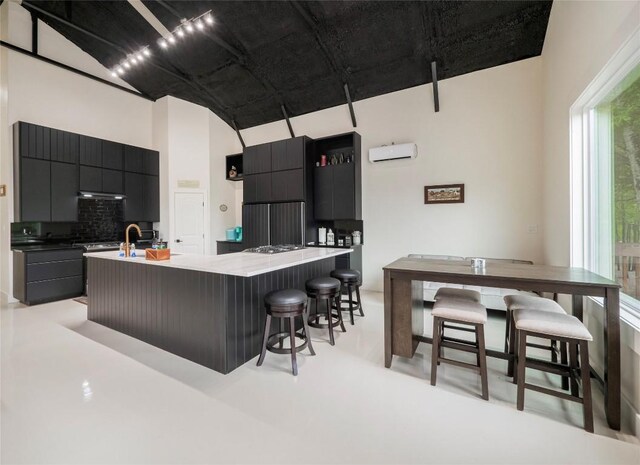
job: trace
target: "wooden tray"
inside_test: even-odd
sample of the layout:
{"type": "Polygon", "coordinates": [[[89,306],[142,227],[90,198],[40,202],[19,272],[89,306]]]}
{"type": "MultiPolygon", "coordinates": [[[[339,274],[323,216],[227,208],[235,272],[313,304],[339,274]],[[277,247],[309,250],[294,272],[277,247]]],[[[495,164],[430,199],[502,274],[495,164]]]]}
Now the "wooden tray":
{"type": "Polygon", "coordinates": [[[145,250],[145,256],[146,260],[152,260],[156,261],[165,260],[169,260],[171,253],[170,249],[152,249],[150,248],[145,250]]]}

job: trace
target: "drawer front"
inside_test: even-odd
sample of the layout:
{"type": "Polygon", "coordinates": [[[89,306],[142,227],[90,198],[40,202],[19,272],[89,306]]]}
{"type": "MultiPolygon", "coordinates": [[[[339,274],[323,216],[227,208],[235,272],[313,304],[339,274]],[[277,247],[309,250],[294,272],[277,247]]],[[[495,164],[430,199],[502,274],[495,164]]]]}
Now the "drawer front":
{"type": "Polygon", "coordinates": [[[82,276],[71,277],[37,282],[27,284],[26,288],[27,302],[32,303],[42,301],[54,300],[60,298],[82,295],[83,285],[83,280],[82,276]]]}
{"type": "Polygon", "coordinates": [[[35,252],[26,252],[26,260],[27,264],[50,262],[69,260],[81,260],[83,256],[83,249],[72,249],[70,250],[39,251],[35,252]]]}
{"type": "Polygon", "coordinates": [[[28,283],[32,282],[77,276],[82,276],[83,272],[83,260],[69,260],[57,262],[50,262],[31,264],[26,267],[27,268],[26,275],[28,283]]]}

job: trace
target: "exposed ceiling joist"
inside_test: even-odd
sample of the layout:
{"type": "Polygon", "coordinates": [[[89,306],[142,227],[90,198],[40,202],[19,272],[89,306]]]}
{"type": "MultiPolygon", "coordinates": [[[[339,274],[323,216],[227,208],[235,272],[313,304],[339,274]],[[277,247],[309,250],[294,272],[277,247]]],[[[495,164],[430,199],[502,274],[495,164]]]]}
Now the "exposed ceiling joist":
{"type": "Polygon", "coordinates": [[[171,36],[171,32],[163,25],[144,4],[141,0],[127,0],[130,5],[157,31],[161,37],[167,38],[171,36]]]}
{"type": "Polygon", "coordinates": [[[437,70],[437,66],[436,61],[431,61],[431,70],[433,90],[434,108],[435,112],[439,112],[439,98],[438,89],[437,70]]]}
{"type": "Polygon", "coordinates": [[[288,127],[288,129],[292,138],[295,138],[295,136],[288,114],[284,105],[281,105],[281,109],[287,125],[288,127]]]}

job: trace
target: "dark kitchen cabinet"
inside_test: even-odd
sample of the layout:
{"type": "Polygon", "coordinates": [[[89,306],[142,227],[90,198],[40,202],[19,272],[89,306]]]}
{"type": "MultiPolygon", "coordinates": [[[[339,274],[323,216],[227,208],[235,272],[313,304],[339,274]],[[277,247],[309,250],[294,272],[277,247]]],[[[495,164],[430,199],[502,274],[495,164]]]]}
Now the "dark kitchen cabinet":
{"type": "Polygon", "coordinates": [[[143,158],[143,163],[142,172],[149,175],[158,176],[159,174],[159,152],[147,149],[144,149],[143,158]]]}
{"type": "Polygon", "coordinates": [[[254,146],[246,147],[243,152],[243,169],[245,175],[250,174],[267,173],[272,170],[271,155],[271,143],[263,144],[254,146]]]}
{"type": "Polygon", "coordinates": [[[279,171],[297,169],[301,169],[304,167],[305,149],[305,137],[297,137],[272,143],[271,149],[272,167],[272,171],[279,171]]]}
{"type": "Polygon", "coordinates": [[[25,251],[13,250],[13,295],[20,301],[28,305],[80,296],[83,290],[83,248],[49,251],[25,251]]]}
{"type": "Polygon", "coordinates": [[[270,243],[275,245],[280,244],[304,244],[305,219],[304,202],[286,202],[269,205],[269,231],[270,243]]]}
{"type": "Polygon", "coordinates": [[[295,170],[279,171],[271,172],[271,202],[277,202],[304,201],[304,169],[293,169],[295,170]]]}
{"type": "Polygon", "coordinates": [[[256,204],[254,205],[244,205],[242,211],[243,239],[243,245],[247,248],[270,244],[269,208],[269,204],[256,204]]]}
{"type": "Polygon", "coordinates": [[[138,173],[143,173],[144,157],[144,149],[137,147],[126,145],[124,147],[124,170],[129,172],[138,173]]]}
{"type": "Polygon", "coordinates": [[[79,190],[86,192],[99,193],[103,192],[102,172],[103,170],[101,168],[89,166],[83,166],[81,165],[79,169],[79,190]]]}
{"type": "Polygon", "coordinates": [[[156,222],[160,220],[159,187],[159,178],[156,176],[125,172],[124,175],[124,192],[126,196],[124,207],[124,221],[145,221],[156,222]]]}
{"type": "Polygon", "coordinates": [[[316,220],[332,220],[334,216],[333,213],[333,171],[330,166],[323,167],[314,167],[314,215],[316,220]]]}
{"type": "Polygon", "coordinates": [[[19,186],[16,201],[17,208],[15,221],[25,222],[28,221],[51,221],[51,165],[49,161],[40,159],[21,157],[18,162],[19,166],[19,186]]]}
{"type": "Polygon", "coordinates": [[[144,194],[144,183],[142,174],[126,172],[124,174],[124,190],[126,197],[124,205],[124,221],[139,221],[143,219],[144,213],[144,202],[143,198],[144,194]]]}
{"type": "Polygon", "coordinates": [[[93,137],[80,135],[79,138],[79,163],[82,165],[97,167],[102,167],[102,140],[93,137]]]}
{"type": "Polygon", "coordinates": [[[356,196],[356,167],[358,166],[354,163],[343,163],[345,164],[332,165],[321,167],[315,167],[314,172],[314,212],[316,220],[347,220],[360,219],[358,205],[359,200],[356,196]]]}
{"type": "Polygon", "coordinates": [[[124,153],[124,148],[123,144],[118,143],[110,141],[103,141],[102,150],[102,167],[107,169],[116,170],[124,170],[124,163],[123,159],[124,153]]]}
{"type": "Polygon", "coordinates": [[[102,191],[100,192],[115,194],[122,194],[124,191],[124,172],[119,170],[105,169],[101,169],[102,179],[102,191]]]}
{"type": "Polygon", "coordinates": [[[50,166],[51,172],[51,221],[56,222],[72,222],[77,221],[78,217],[77,209],[78,195],[78,177],[76,165],[67,163],[55,162],[51,162],[50,166]]]}
{"type": "Polygon", "coordinates": [[[50,136],[50,129],[41,126],[28,123],[19,122],[17,125],[18,136],[15,140],[19,140],[20,156],[24,157],[43,160],[50,160],[50,147],[51,143],[50,136]]]}
{"type": "Polygon", "coordinates": [[[144,217],[142,220],[154,222],[160,221],[159,183],[159,176],[143,175],[143,201],[144,217]]]}
{"type": "Polygon", "coordinates": [[[245,248],[244,244],[241,242],[221,241],[217,241],[217,255],[232,253],[242,252],[245,248]]]}
{"type": "Polygon", "coordinates": [[[261,174],[256,174],[245,176],[243,193],[244,197],[244,203],[248,204],[255,203],[267,203],[272,201],[272,173],[259,173],[261,174]]]}

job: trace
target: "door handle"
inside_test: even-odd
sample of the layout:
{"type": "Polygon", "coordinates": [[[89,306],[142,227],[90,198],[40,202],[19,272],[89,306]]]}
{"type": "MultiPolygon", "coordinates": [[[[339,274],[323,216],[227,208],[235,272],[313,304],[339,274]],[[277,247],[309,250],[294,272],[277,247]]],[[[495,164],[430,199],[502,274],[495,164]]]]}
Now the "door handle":
{"type": "Polygon", "coordinates": [[[181,239],[176,239],[175,242],[178,243],[182,242],[181,239]]]}

